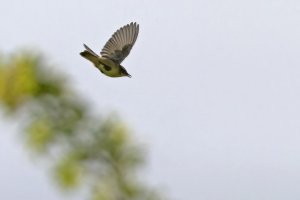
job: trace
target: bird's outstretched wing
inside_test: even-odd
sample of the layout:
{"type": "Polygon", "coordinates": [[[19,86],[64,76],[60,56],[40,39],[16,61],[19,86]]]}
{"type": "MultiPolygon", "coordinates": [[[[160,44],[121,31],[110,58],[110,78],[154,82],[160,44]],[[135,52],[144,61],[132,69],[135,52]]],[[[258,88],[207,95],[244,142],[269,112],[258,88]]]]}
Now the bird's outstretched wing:
{"type": "Polygon", "coordinates": [[[100,53],[103,57],[110,59],[119,64],[128,56],[137,38],[139,31],[139,25],[135,22],[136,23],[131,23],[126,25],[117,30],[111,37],[105,45],[100,53]]]}

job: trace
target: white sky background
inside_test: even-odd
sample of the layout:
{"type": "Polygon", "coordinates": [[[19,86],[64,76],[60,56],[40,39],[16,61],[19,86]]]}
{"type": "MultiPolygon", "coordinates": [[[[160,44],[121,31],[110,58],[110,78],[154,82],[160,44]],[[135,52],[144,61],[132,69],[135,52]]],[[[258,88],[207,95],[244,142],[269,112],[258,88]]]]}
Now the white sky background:
{"type": "MultiPolygon", "coordinates": [[[[300,0],[255,0],[247,1],[229,0],[193,1],[159,0],[145,1],[141,0],[125,1],[80,1],[62,0],[42,1],[34,0],[22,1],[11,0],[2,2],[0,6],[0,49],[7,54],[23,47],[29,47],[41,49],[52,63],[61,68],[62,72],[70,75],[72,82],[82,96],[90,101],[98,111],[117,111],[130,126],[141,141],[146,144],[149,154],[149,160],[145,176],[152,183],[177,200],[263,200],[300,199],[300,71],[299,66],[300,38],[300,0]],[[129,56],[122,64],[134,78],[113,79],[104,76],[79,54],[84,42],[98,53],[115,30],[132,21],[137,21],[140,25],[140,35],[129,56]]],[[[42,165],[32,164],[18,137],[9,135],[11,128],[1,121],[0,150],[0,199],[18,200],[23,199],[64,199],[53,186],[42,165]]]]}

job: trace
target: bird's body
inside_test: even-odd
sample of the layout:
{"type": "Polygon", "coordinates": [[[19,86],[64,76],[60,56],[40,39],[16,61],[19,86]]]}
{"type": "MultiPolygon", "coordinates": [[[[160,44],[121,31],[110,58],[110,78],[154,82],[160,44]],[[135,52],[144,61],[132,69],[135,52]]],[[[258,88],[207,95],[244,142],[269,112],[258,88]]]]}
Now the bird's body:
{"type": "Polygon", "coordinates": [[[84,43],[85,50],[79,54],[93,63],[95,67],[96,67],[104,74],[110,77],[120,77],[124,76],[131,77],[131,76],[121,64],[121,63],[128,55],[137,38],[139,30],[139,25],[135,23],[131,23],[125,26],[124,26],[116,31],[105,45],[99,56],[86,45],[84,43]]]}
{"type": "MultiPolygon", "coordinates": [[[[92,62],[96,68],[97,68],[104,74],[110,77],[120,77],[127,72],[124,68],[119,64],[118,64],[107,58],[96,55],[91,54],[89,51],[85,51],[81,53],[81,55],[92,62]]],[[[130,76],[128,73],[128,76],[130,76]]]]}

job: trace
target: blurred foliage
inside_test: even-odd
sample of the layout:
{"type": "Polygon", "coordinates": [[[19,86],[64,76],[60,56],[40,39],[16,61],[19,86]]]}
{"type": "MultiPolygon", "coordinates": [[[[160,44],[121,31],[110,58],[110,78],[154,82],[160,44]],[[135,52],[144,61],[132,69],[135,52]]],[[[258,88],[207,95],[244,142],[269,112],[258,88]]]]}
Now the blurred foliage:
{"type": "Polygon", "coordinates": [[[76,189],[80,186],[85,186],[91,189],[90,199],[95,200],[149,200],[160,199],[156,193],[144,186],[137,179],[136,170],[143,162],[143,155],[141,150],[131,139],[127,127],[118,118],[111,116],[103,118],[92,115],[89,107],[73,91],[66,82],[66,78],[43,62],[43,57],[29,53],[23,53],[8,58],[0,57],[0,101],[2,108],[9,117],[20,122],[22,129],[22,133],[29,148],[40,156],[49,158],[53,164],[53,171],[55,179],[62,188],[69,189],[76,189]]]}

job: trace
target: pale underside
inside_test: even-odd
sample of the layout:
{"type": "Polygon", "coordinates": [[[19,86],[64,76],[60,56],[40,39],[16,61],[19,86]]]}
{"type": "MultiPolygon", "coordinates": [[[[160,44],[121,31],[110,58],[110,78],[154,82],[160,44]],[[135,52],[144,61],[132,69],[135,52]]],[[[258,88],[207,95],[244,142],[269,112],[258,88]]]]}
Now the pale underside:
{"type": "Polygon", "coordinates": [[[96,64],[95,65],[100,71],[108,76],[113,77],[119,77],[123,75],[120,72],[120,66],[107,59],[99,57],[99,62],[96,64]],[[106,67],[109,66],[109,69],[106,67]]]}

